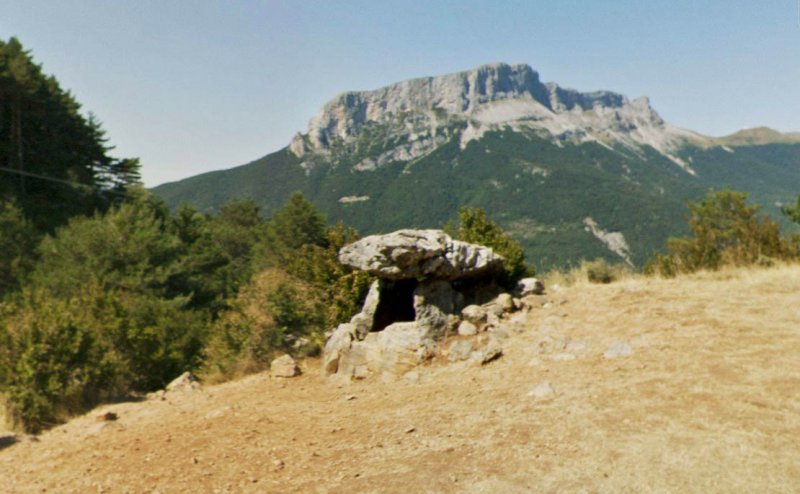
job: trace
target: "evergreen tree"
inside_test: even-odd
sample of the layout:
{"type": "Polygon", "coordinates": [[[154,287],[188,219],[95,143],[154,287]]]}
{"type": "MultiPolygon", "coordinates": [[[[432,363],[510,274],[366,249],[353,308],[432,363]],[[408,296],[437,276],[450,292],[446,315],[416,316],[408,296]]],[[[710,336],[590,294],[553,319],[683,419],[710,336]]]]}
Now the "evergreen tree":
{"type": "Polygon", "coordinates": [[[70,93],[62,90],[54,76],[46,76],[15,37],[6,42],[0,41],[0,173],[4,178],[0,183],[0,201],[15,200],[27,218],[39,229],[48,230],[65,223],[69,217],[80,214],[85,215],[106,207],[131,185],[139,181],[138,162],[134,160],[112,158],[107,154],[110,150],[99,122],[92,116],[84,117],[80,112],[80,106],[70,93]]]}

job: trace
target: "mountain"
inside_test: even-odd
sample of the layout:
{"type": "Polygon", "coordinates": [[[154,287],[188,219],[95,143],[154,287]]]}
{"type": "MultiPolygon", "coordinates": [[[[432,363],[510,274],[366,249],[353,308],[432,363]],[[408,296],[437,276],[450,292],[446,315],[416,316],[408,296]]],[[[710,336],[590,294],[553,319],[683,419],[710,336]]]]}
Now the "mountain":
{"type": "Polygon", "coordinates": [[[287,147],[241,167],[203,174],[153,189],[173,208],[184,201],[206,212],[233,198],[254,198],[268,215],[282,204],[291,192],[300,190],[333,220],[344,220],[365,234],[407,227],[437,227],[454,218],[459,205],[479,206],[523,243],[530,260],[541,268],[568,265],[582,258],[600,257],[640,265],[671,236],[685,233],[685,201],[700,197],[709,187],[730,187],[749,192],[773,214],[781,203],[793,201],[800,189],[800,145],[794,136],[756,130],[715,139],[666,123],[643,97],[632,100],[609,90],[585,93],[540,80],[539,74],[527,65],[492,64],[453,74],[409,80],[372,91],[346,92],[329,101],[310,121],[307,132],[296,135],[287,147]]]}

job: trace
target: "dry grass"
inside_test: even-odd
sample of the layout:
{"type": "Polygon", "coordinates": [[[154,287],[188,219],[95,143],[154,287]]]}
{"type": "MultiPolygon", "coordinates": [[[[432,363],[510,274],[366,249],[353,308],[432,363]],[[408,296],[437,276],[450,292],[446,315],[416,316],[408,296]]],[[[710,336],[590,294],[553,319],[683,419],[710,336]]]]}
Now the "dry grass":
{"type": "Polygon", "coordinates": [[[800,270],[797,265],[765,270],[729,270],[670,280],[635,277],[608,285],[580,283],[550,294],[551,305],[509,322],[505,356],[483,368],[434,363],[422,370],[420,382],[361,382],[336,387],[312,371],[297,380],[277,381],[261,375],[160,401],[109,406],[43,435],[39,443],[21,443],[0,451],[0,475],[6,492],[84,492],[100,488],[114,492],[597,492],[793,492],[800,484],[800,270]],[[614,342],[627,341],[634,350],[630,357],[606,359],[601,354],[614,342]],[[557,393],[546,399],[531,398],[530,389],[548,381],[557,393]],[[107,427],[93,418],[106,410],[118,412],[120,419],[107,427]]]}
{"type": "Polygon", "coordinates": [[[547,287],[555,286],[560,287],[565,287],[589,283],[600,283],[596,278],[598,273],[602,273],[607,275],[609,279],[607,283],[642,278],[642,275],[637,273],[629,266],[623,263],[610,263],[602,259],[591,261],[582,261],[578,267],[563,269],[554,269],[546,273],[543,277],[543,281],[547,287]]]}

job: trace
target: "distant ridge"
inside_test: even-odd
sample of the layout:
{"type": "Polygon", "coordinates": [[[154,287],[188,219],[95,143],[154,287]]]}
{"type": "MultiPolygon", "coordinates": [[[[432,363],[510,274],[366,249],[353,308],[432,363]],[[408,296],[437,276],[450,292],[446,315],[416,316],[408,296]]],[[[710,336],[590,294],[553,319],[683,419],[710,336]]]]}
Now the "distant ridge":
{"type": "Polygon", "coordinates": [[[185,202],[203,211],[213,211],[228,199],[254,199],[268,217],[295,191],[301,191],[332,221],[345,221],[364,234],[383,233],[402,228],[438,228],[455,217],[460,206],[480,207],[523,244],[529,259],[541,269],[574,265],[582,259],[601,258],[640,266],[671,237],[686,233],[686,201],[700,198],[708,189],[728,187],[746,192],[770,214],[780,218],[779,205],[795,201],[800,190],[800,136],[760,127],[717,139],[676,127],[662,119],[644,96],[633,100],[612,91],[581,92],[542,80],[529,65],[496,63],[457,73],[407,80],[369,91],[347,91],[328,101],[286,148],[239,167],[204,174],[154,188],[171,208],[185,202]]]}
{"type": "Polygon", "coordinates": [[[800,143],[800,132],[782,133],[768,127],[755,127],[757,128],[744,129],[729,135],[715,139],[718,143],[730,146],[746,146],[776,144],[795,144],[800,143]]]}

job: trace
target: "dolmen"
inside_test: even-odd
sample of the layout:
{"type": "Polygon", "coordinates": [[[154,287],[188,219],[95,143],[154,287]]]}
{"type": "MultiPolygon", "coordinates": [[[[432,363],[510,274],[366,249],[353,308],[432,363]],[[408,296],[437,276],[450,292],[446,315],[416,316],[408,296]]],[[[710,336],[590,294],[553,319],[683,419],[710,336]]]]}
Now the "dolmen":
{"type": "Polygon", "coordinates": [[[325,346],[323,358],[323,374],[361,380],[374,375],[399,377],[437,354],[439,343],[448,335],[458,334],[459,325],[470,318],[475,325],[484,326],[494,300],[507,306],[512,299],[510,295],[503,294],[496,280],[503,271],[503,258],[490,248],[453,239],[442,230],[414,230],[406,229],[387,234],[369,236],[342,248],[338,255],[342,264],[370,273],[377,278],[371,285],[360,312],[347,323],[339,325],[330,335],[325,346]],[[482,313],[483,320],[476,320],[472,315],[482,313]]]}

